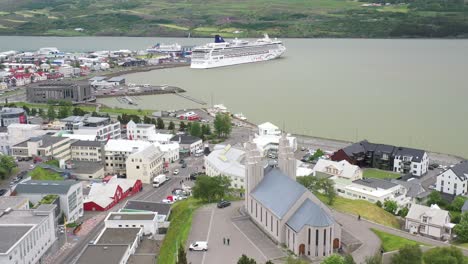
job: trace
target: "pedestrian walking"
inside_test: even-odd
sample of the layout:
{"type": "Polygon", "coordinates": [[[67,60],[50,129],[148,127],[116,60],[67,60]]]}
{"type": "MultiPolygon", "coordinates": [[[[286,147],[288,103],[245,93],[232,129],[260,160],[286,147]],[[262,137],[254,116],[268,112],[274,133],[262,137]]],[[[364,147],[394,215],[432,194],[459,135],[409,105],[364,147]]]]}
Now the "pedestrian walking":
{"type": "Polygon", "coordinates": [[[226,243],[226,239],[227,238],[223,237],[223,242],[224,246],[226,243]]]}
{"type": "Polygon", "coordinates": [[[230,245],[230,240],[231,239],[227,238],[227,245],[230,245]]]}
{"type": "Polygon", "coordinates": [[[358,216],[358,221],[362,220],[361,219],[360,213],[358,216]]]}

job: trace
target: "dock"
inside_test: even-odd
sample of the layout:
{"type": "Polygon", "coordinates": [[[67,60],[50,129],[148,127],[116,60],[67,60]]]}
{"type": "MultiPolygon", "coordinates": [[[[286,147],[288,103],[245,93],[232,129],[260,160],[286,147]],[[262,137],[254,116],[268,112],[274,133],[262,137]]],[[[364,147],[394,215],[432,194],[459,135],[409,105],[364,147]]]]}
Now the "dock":
{"type": "Polygon", "coordinates": [[[175,91],[174,94],[184,98],[188,100],[192,101],[201,105],[206,105],[207,103],[203,101],[192,97],[184,94],[182,94],[177,91],[175,91]]]}

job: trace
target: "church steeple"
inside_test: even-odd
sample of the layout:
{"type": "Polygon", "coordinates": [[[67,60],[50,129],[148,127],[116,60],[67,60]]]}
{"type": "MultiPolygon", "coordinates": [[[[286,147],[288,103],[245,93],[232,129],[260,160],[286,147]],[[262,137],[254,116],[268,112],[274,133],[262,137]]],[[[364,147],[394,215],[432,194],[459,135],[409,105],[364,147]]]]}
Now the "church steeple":
{"type": "Polygon", "coordinates": [[[296,180],[296,171],[297,169],[296,164],[296,160],[294,156],[294,152],[293,152],[291,147],[290,146],[289,141],[284,133],[283,133],[279,141],[278,160],[278,166],[283,173],[288,176],[295,180],[296,180]]]}
{"type": "Polygon", "coordinates": [[[263,178],[264,174],[264,169],[262,163],[262,158],[260,152],[257,147],[255,143],[251,140],[246,143],[246,160],[245,165],[246,175],[245,179],[246,183],[245,185],[246,187],[245,194],[246,208],[248,208],[248,202],[250,199],[250,194],[258,184],[263,178]]]}

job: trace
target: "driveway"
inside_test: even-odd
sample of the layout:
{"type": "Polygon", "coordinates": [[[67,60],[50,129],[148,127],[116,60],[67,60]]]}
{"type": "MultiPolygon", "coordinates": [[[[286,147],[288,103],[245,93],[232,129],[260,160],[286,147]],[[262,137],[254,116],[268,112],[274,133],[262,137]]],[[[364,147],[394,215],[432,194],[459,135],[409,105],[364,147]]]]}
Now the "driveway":
{"type": "Polygon", "coordinates": [[[187,252],[188,261],[192,263],[211,264],[218,264],[222,258],[222,263],[236,263],[243,253],[250,257],[255,259],[259,263],[263,263],[267,260],[279,258],[287,255],[274,243],[268,238],[249,220],[239,214],[239,208],[243,205],[243,201],[234,202],[230,207],[219,209],[214,204],[206,206],[196,211],[193,218],[191,231],[186,246],[195,241],[208,241],[209,249],[207,252],[187,252]],[[230,245],[223,244],[223,238],[230,238],[230,245]]]}

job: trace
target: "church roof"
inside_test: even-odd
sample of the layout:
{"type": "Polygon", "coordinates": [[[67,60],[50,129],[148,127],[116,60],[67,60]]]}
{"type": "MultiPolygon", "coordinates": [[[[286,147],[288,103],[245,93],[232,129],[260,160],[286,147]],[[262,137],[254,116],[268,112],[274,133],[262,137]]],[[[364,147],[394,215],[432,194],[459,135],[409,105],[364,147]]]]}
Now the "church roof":
{"type": "Polygon", "coordinates": [[[325,212],[321,207],[309,199],[306,199],[299,208],[292,216],[287,222],[286,224],[296,232],[298,232],[306,225],[314,227],[324,227],[331,226],[334,222],[330,215],[325,212]]]}
{"type": "Polygon", "coordinates": [[[307,189],[283,173],[279,169],[275,168],[267,172],[262,180],[251,193],[251,196],[274,214],[281,219],[291,208],[307,189]]]}

